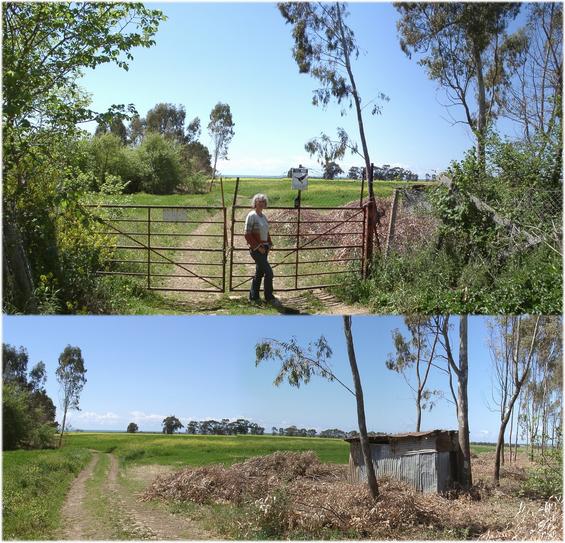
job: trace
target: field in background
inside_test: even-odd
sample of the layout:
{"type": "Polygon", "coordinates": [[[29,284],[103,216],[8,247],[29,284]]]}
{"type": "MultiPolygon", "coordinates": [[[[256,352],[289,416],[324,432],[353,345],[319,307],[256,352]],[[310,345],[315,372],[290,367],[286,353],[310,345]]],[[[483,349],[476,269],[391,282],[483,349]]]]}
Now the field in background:
{"type": "MultiPolygon", "coordinates": [[[[145,433],[132,434],[124,433],[103,433],[75,432],[67,435],[65,442],[66,447],[91,449],[101,452],[112,452],[125,461],[145,464],[186,465],[198,466],[214,463],[220,463],[227,465],[255,456],[270,454],[278,450],[282,450],[298,452],[311,450],[315,452],[322,462],[348,464],[349,444],[342,439],[292,437],[267,435],[259,436],[243,435],[229,436],[176,434],[172,435],[145,433]]],[[[495,445],[482,445],[471,445],[471,453],[478,454],[495,451],[495,445]]]]}
{"type": "MultiPolygon", "coordinates": [[[[344,179],[330,180],[311,178],[309,182],[309,188],[302,192],[302,206],[327,206],[331,207],[340,206],[350,202],[360,200],[361,181],[344,179]]],[[[240,178],[237,205],[243,205],[250,204],[251,197],[257,193],[264,193],[268,195],[270,205],[285,206],[293,206],[298,191],[291,189],[291,180],[287,178],[278,179],[266,178],[240,178]]],[[[220,182],[219,178],[214,184],[212,190],[204,194],[170,195],[157,195],[142,193],[118,196],[112,196],[112,203],[126,203],[142,205],[192,205],[215,206],[222,204],[220,182]]],[[[404,187],[424,183],[432,185],[428,182],[406,182],[374,181],[375,197],[391,197],[394,187],[404,187]]],[[[232,205],[236,182],[235,178],[223,179],[225,203],[228,207],[232,205]]],[[[367,197],[367,182],[364,186],[364,197],[367,197]]]]}
{"type": "Polygon", "coordinates": [[[65,439],[66,446],[86,448],[104,452],[112,452],[124,461],[145,464],[184,465],[198,466],[214,463],[230,464],[242,461],[253,456],[266,455],[278,450],[299,451],[314,450],[322,462],[347,463],[349,446],[344,440],[321,438],[308,438],[277,436],[207,436],[182,434],[166,435],[162,434],[88,433],[78,432],[69,434],[65,439]]]}

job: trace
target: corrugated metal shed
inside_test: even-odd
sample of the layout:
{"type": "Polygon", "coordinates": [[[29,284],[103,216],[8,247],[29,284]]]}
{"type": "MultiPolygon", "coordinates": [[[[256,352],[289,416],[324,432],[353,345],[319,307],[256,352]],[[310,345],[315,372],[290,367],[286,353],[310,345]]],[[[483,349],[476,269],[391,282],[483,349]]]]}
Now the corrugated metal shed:
{"type": "MultiPolygon", "coordinates": [[[[389,435],[381,434],[369,436],[371,454],[377,477],[386,476],[392,477],[406,482],[418,491],[427,492],[441,492],[450,488],[457,481],[458,465],[462,457],[458,447],[458,431],[434,430],[427,432],[419,432],[389,435]]],[[[352,481],[366,481],[366,475],[359,437],[345,439],[350,443],[349,474],[352,481]]]]}

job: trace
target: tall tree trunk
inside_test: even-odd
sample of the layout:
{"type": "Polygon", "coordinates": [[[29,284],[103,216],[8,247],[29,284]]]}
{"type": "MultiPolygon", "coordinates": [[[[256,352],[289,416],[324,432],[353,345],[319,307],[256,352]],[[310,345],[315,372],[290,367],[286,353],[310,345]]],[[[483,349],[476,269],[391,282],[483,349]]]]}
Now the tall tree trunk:
{"type": "Polygon", "coordinates": [[[420,432],[421,424],[421,413],[420,392],[418,392],[418,395],[416,405],[417,413],[416,428],[415,432],[420,432]]]}
{"type": "Polygon", "coordinates": [[[460,338],[459,351],[458,395],[458,427],[459,442],[463,455],[463,461],[461,481],[464,487],[469,488],[472,484],[471,459],[469,433],[467,385],[468,383],[468,344],[467,321],[467,315],[462,315],[460,319],[459,340],[460,338]]]}
{"type": "Polygon", "coordinates": [[[506,427],[510,419],[510,415],[513,409],[514,404],[519,395],[520,390],[518,389],[514,394],[511,399],[506,413],[501,423],[499,430],[495,455],[494,481],[498,486],[500,477],[501,457],[504,444],[505,434],[506,427]]]}
{"type": "Polygon", "coordinates": [[[65,428],[68,407],[65,403],[64,408],[64,412],[60,435],[59,440],[58,448],[62,447],[63,436],[65,428]]]}
{"type": "Polygon", "coordinates": [[[359,134],[362,146],[368,184],[369,198],[374,200],[373,180],[370,157],[367,144],[364,130],[364,126],[362,114],[361,101],[357,89],[355,80],[351,66],[349,51],[347,47],[347,43],[342,24],[341,8],[339,2],[335,2],[338,16],[338,22],[340,34],[340,39],[344,53],[345,64],[347,73],[350,80],[357,118],[358,124],[359,134]]]}
{"type": "Polygon", "coordinates": [[[504,441],[505,430],[515,403],[529,374],[531,365],[532,357],[537,341],[537,334],[540,321],[539,315],[536,320],[528,353],[523,364],[523,372],[520,377],[519,372],[520,347],[521,339],[521,317],[517,317],[512,330],[512,334],[516,333],[516,338],[514,342],[513,365],[514,387],[514,392],[508,404],[507,410],[500,425],[495,456],[495,464],[493,478],[496,485],[499,485],[500,479],[501,452],[504,441]]]}
{"type": "Polygon", "coordinates": [[[357,412],[361,447],[366,471],[368,484],[370,493],[373,499],[377,499],[379,495],[378,485],[371,454],[367,431],[362,387],[356,360],[351,329],[351,316],[343,316],[344,326],[344,330],[347,346],[348,355],[353,379],[357,406],[357,412]]]}
{"type": "Polygon", "coordinates": [[[31,270],[24,245],[21,233],[17,224],[9,219],[5,208],[3,222],[3,280],[5,296],[11,290],[11,300],[9,300],[19,311],[26,312],[33,312],[36,308],[33,294],[34,288],[31,270]]]}

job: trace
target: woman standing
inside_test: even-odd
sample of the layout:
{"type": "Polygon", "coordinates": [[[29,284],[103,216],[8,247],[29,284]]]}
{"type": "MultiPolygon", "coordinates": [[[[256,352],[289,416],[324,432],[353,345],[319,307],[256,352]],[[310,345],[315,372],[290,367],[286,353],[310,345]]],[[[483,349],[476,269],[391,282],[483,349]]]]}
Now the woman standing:
{"type": "Polygon", "coordinates": [[[263,211],[267,206],[268,201],[266,194],[257,194],[253,197],[251,202],[253,209],[246,217],[244,235],[250,249],[250,253],[256,265],[255,274],[252,280],[249,296],[250,301],[259,301],[261,296],[259,296],[261,284],[264,277],[264,290],[265,300],[270,303],[279,303],[273,294],[273,272],[268,260],[268,254],[272,244],[271,238],[269,234],[269,223],[263,211]]]}

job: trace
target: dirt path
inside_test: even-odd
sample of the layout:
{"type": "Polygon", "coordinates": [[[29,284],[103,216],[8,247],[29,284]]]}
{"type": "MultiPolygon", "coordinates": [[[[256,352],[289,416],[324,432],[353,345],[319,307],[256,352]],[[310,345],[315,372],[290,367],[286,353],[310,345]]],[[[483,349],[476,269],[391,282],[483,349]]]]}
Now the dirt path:
{"type": "MultiPolygon", "coordinates": [[[[368,314],[365,308],[347,305],[326,290],[319,289],[307,291],[276,292],[276,269],[275,271],[275,293],[282,303],[281,313],[300,314],[330,314],[339,315],[346,314],[351,315],[368,314]]],[[[247,293],[233,292],[226,295],[215,292],[192,292],[173,291],[164,293],[165,298],[176,303],[181,307],[185,306],[189,311],[218,314],[234,312],[234,307],[241,306],[247,312],[248,307],[247,293]]],[[[171,277],[165,280],[164,286],[173,289],[208,289],[212,287],[200,278],[179,267],[171,273],[181,275],[185,277],[171,277]]],[[[206,235],[218,233],[218,225],[211,221],[221,221],[222,213],[210,217],[209,222],[202,222],[192,233],[198,235],[206,235]]],[[[219,268],[215,266],[195,265],[186,267],[193,273],[199,275],[217,275],[219,268]],[[215,271],[211,272],[212,267],[215,271]]],[[[202,237],[202,247],[219,248],[218,241],[213,238],[202,237]]],[[[259,307],[249,312],[261,313],[265,311],[259,307]]],[[[230,239],[230,225],[228,224],[228,239],[230,239]]],[[[190,238],[184,245],[191,246],[190,238]]],[[[216,283],[220,284],[220,279],[212,279],[216,283]]]]}
{"type": "Polygon", "coordinates": [[[111,454],[95,453],[91,462],[79,475],[72,485],[62,510],[62,528],[57,538],[63,540],[191,540],[214,539],[214,535],[204,530],[189,518],[170,513],[162,505],[140,501],[139,496],[146,486],[158,475],[168,470],[160,466],[143,466],[130,469],[126,473],[120,469],[117,458],[111,454]]]}
{"type": "Polygon", "coordinates": [[[81,540],[86,539],[90,534],[90,525],[87,521],[85,513],[86,489],[86,481],[90,479],[99,460],[100,456],[97,452],[87,466],[78,476],[73,483],[65,501],[61,512],[63,529],[57,538],[67,540],[81,540]]]}

